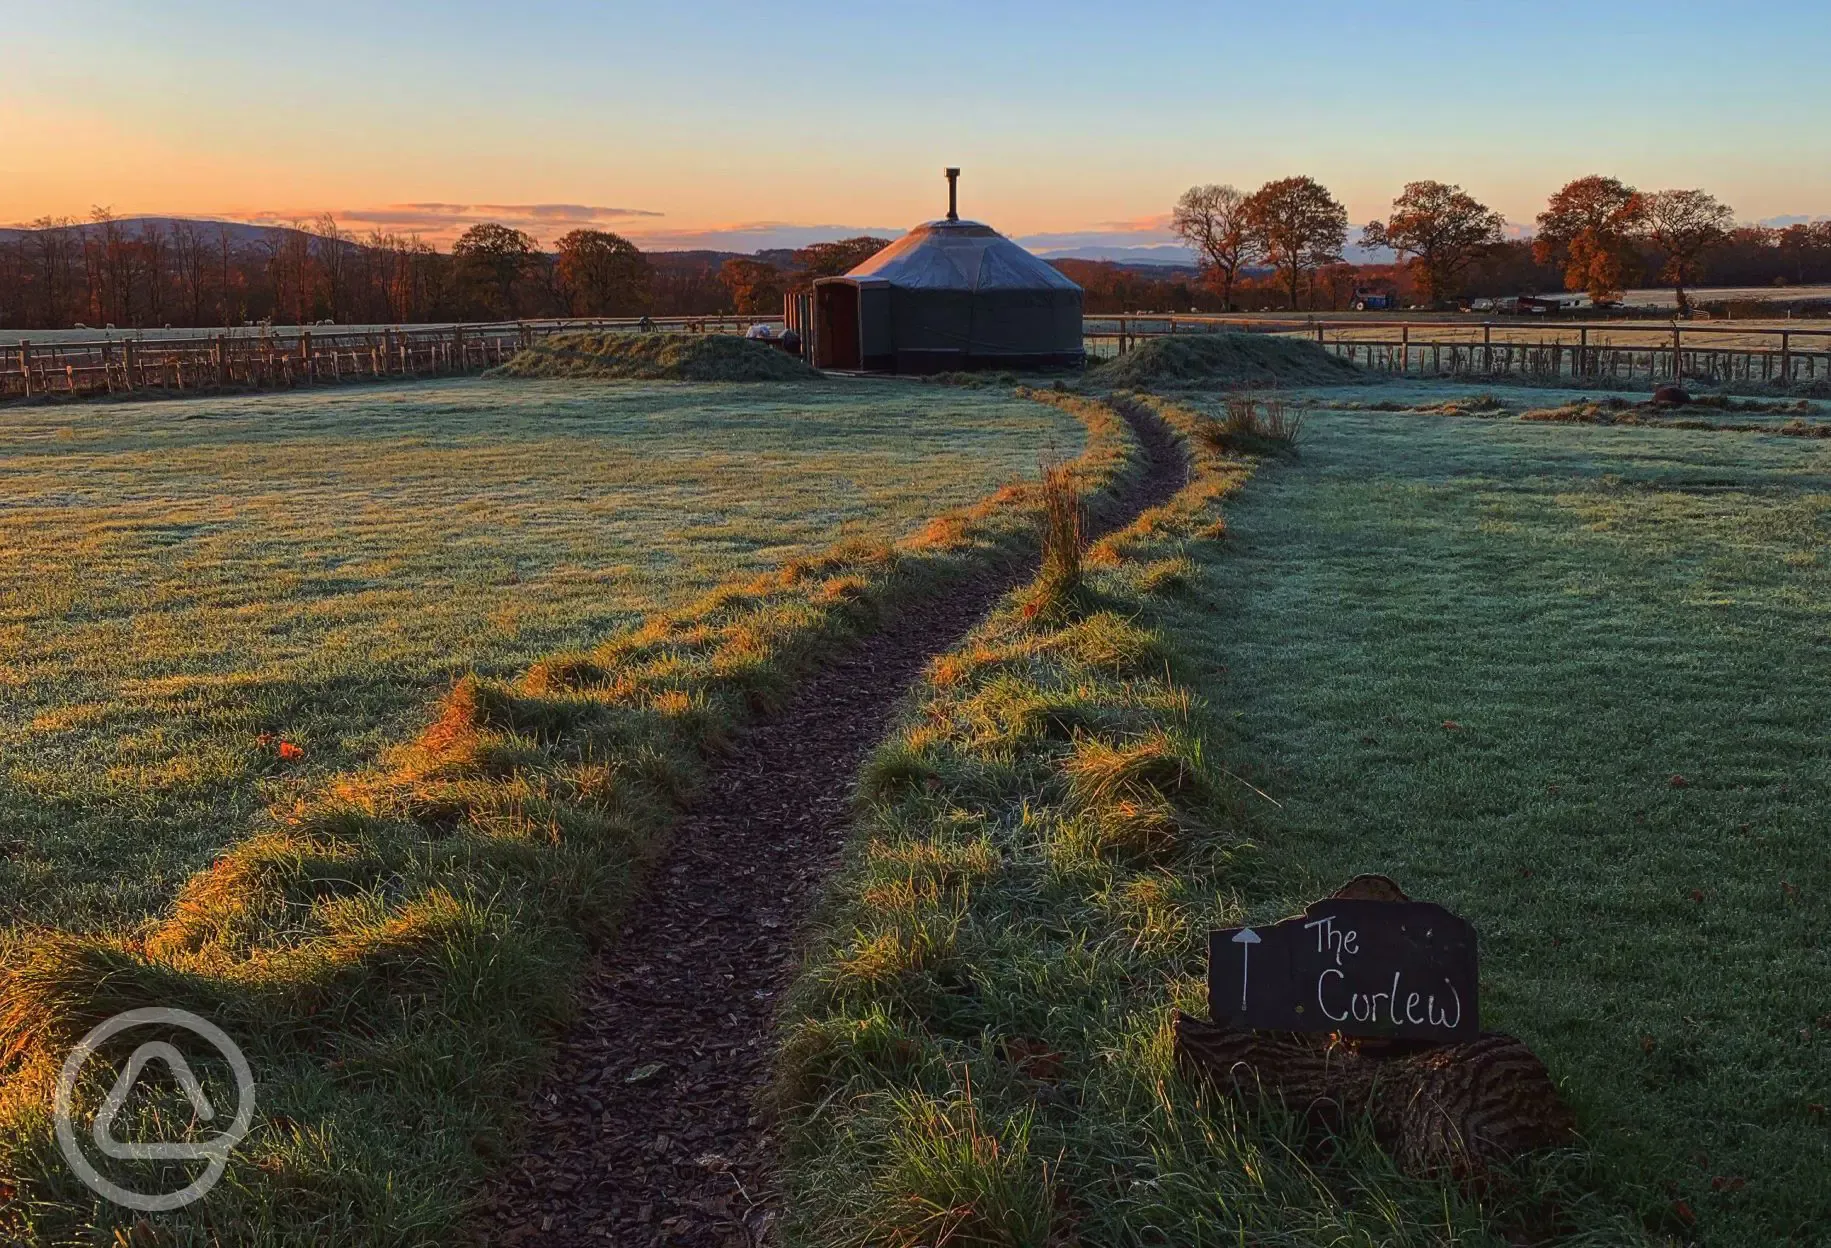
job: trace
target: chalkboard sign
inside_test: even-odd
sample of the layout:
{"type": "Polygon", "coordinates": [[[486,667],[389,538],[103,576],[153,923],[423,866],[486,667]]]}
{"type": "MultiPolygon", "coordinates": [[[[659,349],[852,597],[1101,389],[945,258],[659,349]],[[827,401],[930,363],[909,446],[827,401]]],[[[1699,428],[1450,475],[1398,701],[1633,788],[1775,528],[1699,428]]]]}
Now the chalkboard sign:
{"type": "Polygon", "coordinates": [[[1432,903],[1335,898],[1315,902],[1302,915],[1263,927],[1216,930],[1210,933],[1209,992],[1213,1022],[1242,1028],[1459,1042],[1479,1037],[1476,932],[1467,921],[1432,903]]]}

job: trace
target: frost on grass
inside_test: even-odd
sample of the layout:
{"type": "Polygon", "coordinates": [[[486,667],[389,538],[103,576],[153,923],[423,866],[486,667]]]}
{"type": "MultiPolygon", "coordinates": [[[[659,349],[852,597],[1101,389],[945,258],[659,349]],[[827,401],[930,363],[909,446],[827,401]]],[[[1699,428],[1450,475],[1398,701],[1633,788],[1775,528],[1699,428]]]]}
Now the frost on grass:
{"type": "Polygon", "coordinates": [[[581,378],[725,382],[793,381],[814,379],[820,374],[797,358],[764,343],[726,335],[658,333],[579,333],[552,336],[525,348],[505,364],[487,374],[492,377],[564,379],[581,378]]]}

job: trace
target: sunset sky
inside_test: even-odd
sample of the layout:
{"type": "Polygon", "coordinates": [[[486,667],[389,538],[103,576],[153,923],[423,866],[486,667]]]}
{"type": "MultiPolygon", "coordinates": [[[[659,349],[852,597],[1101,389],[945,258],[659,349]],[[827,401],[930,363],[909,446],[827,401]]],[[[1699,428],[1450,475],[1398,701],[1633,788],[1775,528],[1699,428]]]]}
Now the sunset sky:
{"type": "Polygon", "coordinates": [[[1161,219],[1178,193],[1194,182],[1229,181],[1246,188],[1297,171],[1320,177],[1362,222],[1379,215],[1406,179],[1457,181],[1517,222],[1529,221],[1558,183],[1602,171],[1644,187],[1704,185],[1749,220],[1831,215],[1831,4],[1763,3],[1752,21],[1733,3],[1624,2],[1267,4],[1023,2],[805,3],[347,2],[0,0],[8,56],[0,94],[0,225],[109,205],[116,213],[289,220],[333,211],[348,227],[415,230],[444,241],[476,219],[508,220],[547,240],[579,223],[614,229],[652,247],[781,245],[867,229],[897,231],[944,209],[943,164],[963,165],[963,209],[1039,246],[1162,242],[1161,219]]]}

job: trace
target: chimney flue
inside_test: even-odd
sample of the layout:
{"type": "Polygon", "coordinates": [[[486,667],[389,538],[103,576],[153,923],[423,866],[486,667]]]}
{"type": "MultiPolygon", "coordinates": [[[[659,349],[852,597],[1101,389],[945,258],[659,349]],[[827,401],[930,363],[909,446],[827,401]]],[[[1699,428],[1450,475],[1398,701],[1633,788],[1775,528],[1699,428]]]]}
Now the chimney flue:
{"type": "Polygon", "coordinates": [[[950,167],[944,170],[949,186],[949,204],[947,216],[947,220],[955,222],[959,219],[957,209],[957,183],[960,172],[959,168],[950,167]]]}

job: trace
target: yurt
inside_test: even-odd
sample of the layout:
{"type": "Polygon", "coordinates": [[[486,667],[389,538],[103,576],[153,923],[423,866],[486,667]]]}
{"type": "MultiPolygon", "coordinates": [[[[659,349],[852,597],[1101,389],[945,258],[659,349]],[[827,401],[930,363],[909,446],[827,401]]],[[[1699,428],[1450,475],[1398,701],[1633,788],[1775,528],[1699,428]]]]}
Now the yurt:
{"type": "Polygon", "coordinates": [[[979,368],[1022,369],[1077,366],[1083,362],[1082,288],[1051,266],[985,224],[958,219],[956,169],[948,169],[949,209],[946,218],[925,223],[843,276],[815,281],[813,304],[813,361],[818,367],[904,373],[928,373],[979,368]]]}

